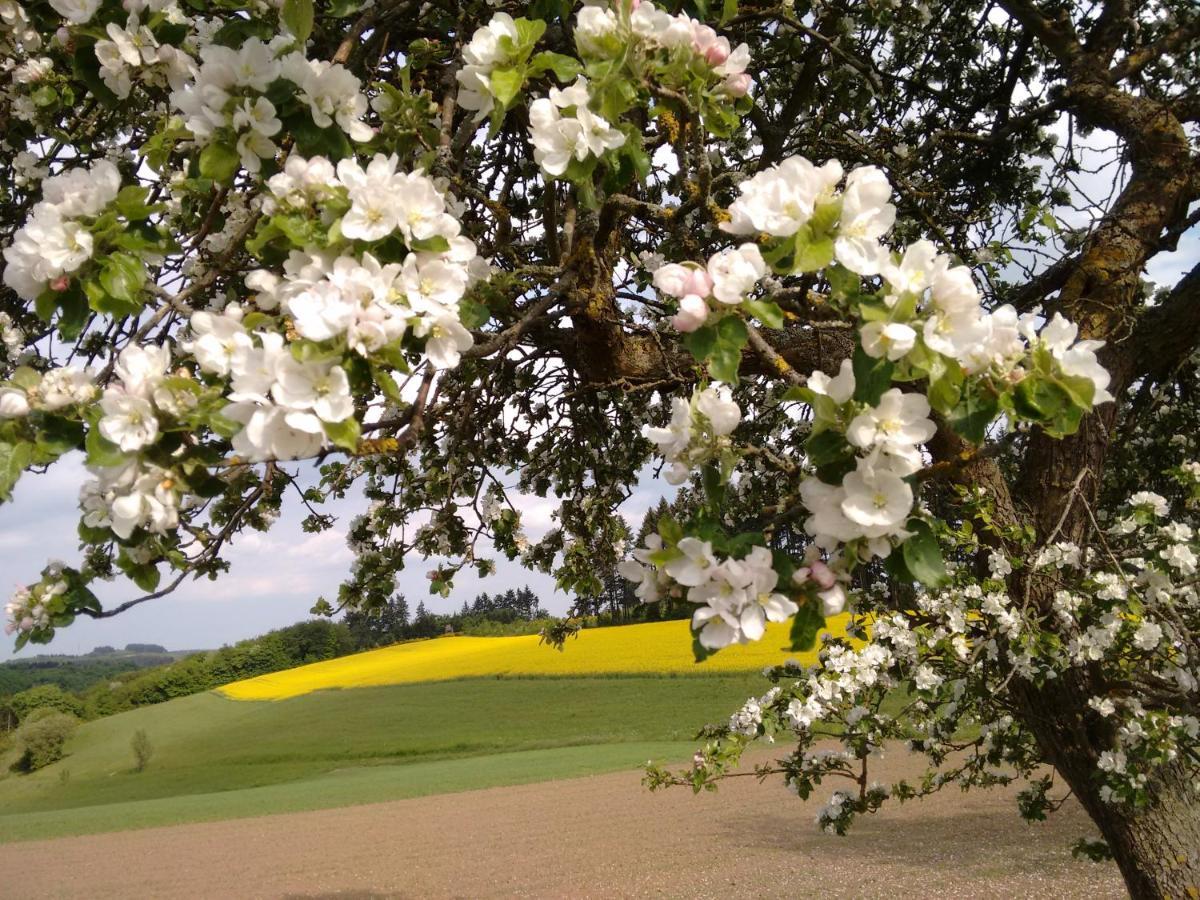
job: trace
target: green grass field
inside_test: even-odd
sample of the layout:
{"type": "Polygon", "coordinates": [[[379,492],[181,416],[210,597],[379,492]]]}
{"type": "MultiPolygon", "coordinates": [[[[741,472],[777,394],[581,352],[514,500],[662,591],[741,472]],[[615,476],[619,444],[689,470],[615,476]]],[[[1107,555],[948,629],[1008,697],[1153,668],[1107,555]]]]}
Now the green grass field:
{"type": "Polygon", "coordinates": [[[29,776],[0,771],[0,842],[329,807],[635,768],[650,758],[673,761],[686,758],[694,748],[693,735],[706,722],[721,721],[749,695],[762,693],[768,684],[757,673],[725,676],[517,679],[483,679],[326,691],[277,702],[232,701],[209,692],[87,723],[70,739],[65,760],[29,776]],[[130,740],[137,729],[146,730],[155,751],[147,771],[134,772],[130,740]]]}

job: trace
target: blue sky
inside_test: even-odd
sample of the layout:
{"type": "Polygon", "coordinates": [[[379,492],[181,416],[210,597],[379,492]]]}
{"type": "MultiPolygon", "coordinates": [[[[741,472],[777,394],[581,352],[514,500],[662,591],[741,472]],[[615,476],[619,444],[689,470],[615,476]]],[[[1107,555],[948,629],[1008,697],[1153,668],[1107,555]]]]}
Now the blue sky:
{"type": "MultiPolygon", "coordinates": [[[[217,580],[186,581],[175,593],[141,605],[109,620],[80,619],[44,647],[29,647],[14,655],[11,640],[0,634],[0,660],[42,653],[84,653],[98,645],[123,646],[130,642],[162,644],[169,649],[200,649],[216,647],[306,618],[314,601],[323,594],[332,599],[353,558],[345,542],[345,527],[366,506],[360,497],[347,498],[324,508],[339,519],[333,528],[321,534],[304,534],[299,527],[302,514],[292,502],[268,534],[244,533],[234,542],[228,556],[232,571],[217,580]]],[[[6,599],[17,585],[34,580],[47,561],[56,558],[72,564],[79,559],[76,536],[78,487],[87,477],[80,455],[72,455],[43,475],[26,475],[17,485],[13,502],[0,506],[0,595],[6,599]]],[[[555,589],[553,578],[497,558],[497,573],[486,579],[464,572],[449,599],[429,594],[426,572],[436,564],[413,558],[397,580],[412,609],[422,599],[433,612],[452,612],[481,591],[494,592],[529,584],[551,612],[564,613],[570,598],[555,589]]],[[[520,503],[527,534],[536,540],[550,527],[555,500],[523,497],[520,503]]],[[[661,494],[660,486],[647,479],[621,509],[635,527],[661,494]]],[[[140,591],[120,577],[110,584],[100,583],[95,590],[106,608],[140,595],[140,591]]]]}

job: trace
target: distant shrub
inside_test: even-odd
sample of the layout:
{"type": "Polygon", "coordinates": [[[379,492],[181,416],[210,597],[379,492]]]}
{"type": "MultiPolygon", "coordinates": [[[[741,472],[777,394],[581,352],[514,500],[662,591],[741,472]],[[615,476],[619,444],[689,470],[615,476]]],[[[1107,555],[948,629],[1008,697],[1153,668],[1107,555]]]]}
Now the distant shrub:
{"type": "Polygon", "coordinates": [[[84,710],[83,703],[75,696],[66,692],[57,684],[43,684],[13,695],[7,703],[20,722],[24,723],[33,711],[41,709],[53,710],[76,717],[82,717],[84,710]]]}
{"type": "Polygon", "coordinates": [[[153,748],[146,732],[139,728],[134,734],[131,741],[131,747],[134,755],[136,771],[141,772],[145,770],[153,754],[153,748]]]}
{"type": "Polygon", "coordinates": [[[14,742],[20,755],[13,767],[16,771],[32,772],[45,767],[63,758],[66,742],[80,721],[74,716],[50,709],[40,709],[31,714],[14,735],[14,742]]]}

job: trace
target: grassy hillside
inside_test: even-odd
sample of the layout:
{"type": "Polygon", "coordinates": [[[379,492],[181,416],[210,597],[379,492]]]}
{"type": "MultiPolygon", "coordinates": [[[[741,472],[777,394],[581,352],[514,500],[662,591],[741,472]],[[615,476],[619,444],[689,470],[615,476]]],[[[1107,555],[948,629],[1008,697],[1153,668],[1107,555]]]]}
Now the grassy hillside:
{"type": "MultiPolygon", "coordinates": [[[[241,700],[277,700],[321,690],[487,676],[561,676],[657,674],[695,675],[759,671],[793,657],[807,664],[815,661],[815,651],[800,655],[789,650],[789,623],[770,625],[763,640],[752,644],[730,647],[699,664],[694,661],[689,621],[683,620],[584,630],[559,653],[540,645],[536,635],[497,638],[453,637],[402,644],[235,682],[220,689],[225,696],[241,700]]],[[[830,620],[830,631],[842,634],[848,617],[843,615],[830,620]]]]}
{"type": "Polygon", "coordinates": [[[635,767],[649,758],[678,759],[690,752],[696,727],[725,717],[751,693],[761,693],[766,684],[756,673],[702,678],[640,677],[614,678],[495,679],[401,685],[315,693],[275,703],[236,702],[209,692],[87,723],[73,736],[65,760],[32,775],[6,774],[0,782],[0,841],[322,807],[635,767]],[[138,728],[148,732],[155,754],[146,772],[135,773],[129,740],[138,728]]]}

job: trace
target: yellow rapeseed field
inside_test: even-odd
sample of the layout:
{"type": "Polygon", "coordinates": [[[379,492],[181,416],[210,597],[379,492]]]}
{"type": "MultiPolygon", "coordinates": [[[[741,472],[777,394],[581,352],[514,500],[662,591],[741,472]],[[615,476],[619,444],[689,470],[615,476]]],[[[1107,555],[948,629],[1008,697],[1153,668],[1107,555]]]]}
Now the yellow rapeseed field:
{"type": "MultiPolygon", "coordinates": [[[[793,658],[807,665],[815,661],[815,651],[794,654],[789,648],[789,623],[771,624],[760,642],[726,648],[700,664],[694,661],[689,623],[683,620],[584,630],[568,642],[563,653],[539,644],[538,636],[494,637],[455,636],[407,643],[291,669],[229,684],[218,690],[227,697],[240,700],[280,700],[322,690],[495,676],[554,676],[670,674],[684,675],[758,670],[793,658]]],[[[844,614],[828,620],[829,630],[841,636],[849,616],[844,614]]]]}

